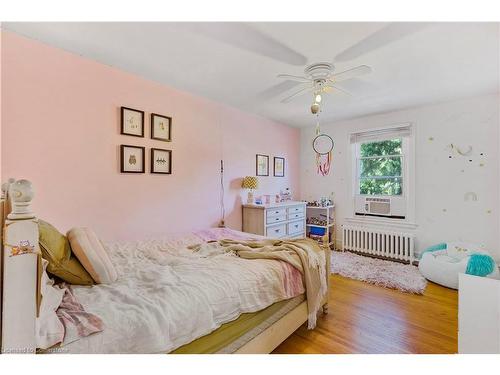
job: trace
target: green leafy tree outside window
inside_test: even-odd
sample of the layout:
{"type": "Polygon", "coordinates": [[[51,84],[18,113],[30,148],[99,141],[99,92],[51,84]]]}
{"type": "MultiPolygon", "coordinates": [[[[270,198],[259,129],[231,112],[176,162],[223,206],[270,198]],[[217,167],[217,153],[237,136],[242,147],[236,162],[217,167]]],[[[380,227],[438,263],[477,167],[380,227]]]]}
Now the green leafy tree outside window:
{"type": "Polygon", "coordinates": [[[402,139],[392,139],[383,141],[364,143],[360,145],[359,174],[359,193],[365,195],[402,195],[402,139]]]}

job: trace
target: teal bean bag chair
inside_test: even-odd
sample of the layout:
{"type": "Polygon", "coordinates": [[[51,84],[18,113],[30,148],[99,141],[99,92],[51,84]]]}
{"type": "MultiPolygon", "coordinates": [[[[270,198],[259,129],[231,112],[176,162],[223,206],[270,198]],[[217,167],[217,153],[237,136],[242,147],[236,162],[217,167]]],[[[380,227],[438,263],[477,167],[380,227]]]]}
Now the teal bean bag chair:
{"type": "Polygon", "coordinates": [[[478,245],[459,242],[452,242],[448,243],[441,243],[427,248],[422,254],[419,264],[419,270],[425,278],[431,281],[450,288],[458,289],[458,274],[463,273],[478,276],[498,279],[500,275],[497,264],[488,252],[482,249],[478,245]]]}

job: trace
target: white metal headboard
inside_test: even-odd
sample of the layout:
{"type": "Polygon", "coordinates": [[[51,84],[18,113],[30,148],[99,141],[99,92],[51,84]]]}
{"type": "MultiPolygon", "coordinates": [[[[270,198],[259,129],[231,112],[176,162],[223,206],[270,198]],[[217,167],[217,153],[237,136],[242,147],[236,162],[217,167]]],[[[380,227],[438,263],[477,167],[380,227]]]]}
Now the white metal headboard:
{"type": "Polygon", "coordinates": [[[11,179],[2,185],[2,222],[3,234],[1,250],[1,303],[1,347],[2,353],[34,353],[36,349],[35,334],[40,292],[38,283],[40,268],[40,251],[38,243],[38,224],[35,216],[31,209],[31,202],[35,193],[30,181],[11,179]]]}

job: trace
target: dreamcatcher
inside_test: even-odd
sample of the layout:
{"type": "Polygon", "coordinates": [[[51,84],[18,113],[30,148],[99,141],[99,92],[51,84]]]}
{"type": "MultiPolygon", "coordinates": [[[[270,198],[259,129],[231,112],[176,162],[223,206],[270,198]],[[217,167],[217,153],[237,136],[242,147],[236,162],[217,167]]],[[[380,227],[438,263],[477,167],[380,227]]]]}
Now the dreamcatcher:
{"type": "Polygon", "coordinates": [[[319,103],[316,98],[314,103],[311,107],[311,112],[317,115],[316,131],[316,135],[312,142],[313,148],[316,154],[316,159],[317,173],[323,176],[327,176],[329,174],[332,162],[333,156],[334,141],[330,136],[321,132],[320,127],[319,114],[320,110],[319,107],[319,103]]]}

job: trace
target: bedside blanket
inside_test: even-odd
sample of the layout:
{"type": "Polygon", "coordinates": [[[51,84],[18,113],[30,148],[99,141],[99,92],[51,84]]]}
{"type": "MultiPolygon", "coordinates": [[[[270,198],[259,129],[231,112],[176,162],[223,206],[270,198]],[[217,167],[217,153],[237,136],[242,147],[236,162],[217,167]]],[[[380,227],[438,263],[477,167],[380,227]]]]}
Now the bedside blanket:
{"type": "Polygon", "coordinates": [[[305,284],[308,308],[308,328],[313,329],[316,325],[316,321],[317,313],[327,292],[326,267],[326,262],[325,253],[315,241],[308,239],[286,240],[271,239],[250,241],[223,239],[211,244],[190,246],[191,248],[201,254],[208,256],[213,255],[218,253],[218,247],[227,252],[233,252],[241,258],[248,259],[270,259],[283,261],[293,266],[302,273],[305,284]]]}

